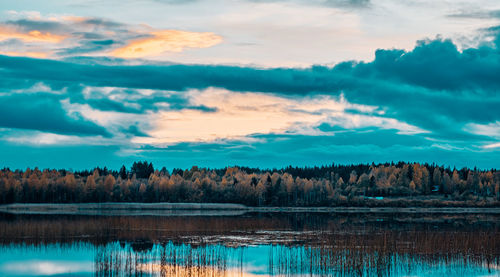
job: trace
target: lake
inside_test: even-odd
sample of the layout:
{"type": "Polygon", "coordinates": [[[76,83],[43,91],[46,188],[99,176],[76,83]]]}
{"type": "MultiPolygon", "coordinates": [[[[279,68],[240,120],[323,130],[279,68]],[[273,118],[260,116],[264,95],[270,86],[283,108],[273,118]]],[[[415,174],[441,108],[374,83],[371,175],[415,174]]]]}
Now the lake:
{"type": "Polygon", "coordinates": [[[357,276],[500,276],[500,214],[385,214],[367,213],[359,214],[325,213],[256,213],[199,215],[188,211],[172,216],[144,216],[26,215],[0,214],[0,276],[357,276]]]}

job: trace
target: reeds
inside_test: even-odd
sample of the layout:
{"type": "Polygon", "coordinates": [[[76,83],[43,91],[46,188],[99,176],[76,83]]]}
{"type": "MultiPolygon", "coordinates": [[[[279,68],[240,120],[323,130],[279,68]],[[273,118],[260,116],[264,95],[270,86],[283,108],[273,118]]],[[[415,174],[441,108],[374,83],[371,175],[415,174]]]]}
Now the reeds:
{"type": "Polygon", "coordinates": [[[270,275],[285,276],[400,276],[406,276],[414,274],[420,276],[426,267],[440,268],[440,272],[451,272],[453,276],[466,276],[472,272],[479,272],[485,274],[493,272],[499,273],[500,259],[500,238],[496,232],[451,232],[425,231],[403,232],[383,231],[379,233],[332,235],[318,236],[318,243],[302,246],[295,246],[275,245],[270,251],[270,260],[269,267],[270,275]]]}
{"type": "Polygon", "coordinates": [[[437,268],[442,273],[451,276],[465,276],[471,273],[500,273],[500,222],[497,217],[490,218],[481,216],[453,216],[402,218],[394,215],[390,218],[362,215],[327,215],[291,214],[270,216],[257,214],[245,217],[111,217],[69,216],[30,216],[0,217],[0,244],[7,252],[9,247],[40,247],[57,243],[60,247],[82,245],[95,249],[95,271],[98,276],[244,276],[246,271],[245,265],[248,257],[243,254],[248,245],[267,245],[269,249],[265,274],[283,276],[364,276],[425,275],[424,269],[428,267],[437,268]]]}
{"type": "MultiPolygon", "coordinates": [[[[422,275],[431,267],[434,272],[451,274],[453,276],[465,276],[472,274],[500,273],[500,260],[498,250],[498,240],[485,233],[471,234],[456,233],[448,235],[451,239],[443,241],[443,237],[429,233],[407,234],[385,232],[374,235],[347,234],[342,236],[330,235],[320,236],[318,243],[302,245],[289,245],[277,244],[269,247],[267,269],[260,273],[272,276],[393,276],[422,275]],[[414,243],[408,243],[407,239],[415,239],[414,243]],[[443,243],[453,242],[447,248],[443,243]]],[[[245,268],[246,258],[244,254],[245,246],[235,248],[220,244],[195,245],[170,243],[155,244],[148,248],[138,248],[129,243],[124,244],[112,243],[96,247],[95,267],[97,276],[244,276],[248,273],[245,268]]]]}
{"type": "Polygon", "coordinates": [[[95,262],[95,276],[177,276],[181,277],[188,276],[224,276],[233,271],[227,267],[228,255],[228,249],[222,245],[214,245],[199,247],[194,247],[186,244],[176,245],[171,242],[166,244],[160,244],[154,245],[150,250],[134,251],[131,244],[121,245],[117,243],[112,243],[105,246],[97,247],[95,262]]]}

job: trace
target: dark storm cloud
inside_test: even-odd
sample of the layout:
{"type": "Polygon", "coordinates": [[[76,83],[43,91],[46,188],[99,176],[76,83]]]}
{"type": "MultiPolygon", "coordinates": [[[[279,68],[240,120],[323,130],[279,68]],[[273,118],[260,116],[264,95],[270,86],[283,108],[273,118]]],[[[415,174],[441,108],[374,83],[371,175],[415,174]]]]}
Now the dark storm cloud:
{"type": "Polygon", "coordinates": [[[377,50],[375,60],[369,63],[342,63],[336,66],[337,70],[359,77],[372,78],[395,81],[435,90],[449,90],[456,91],[463,90],[482,93],[494,92],[500,88],[500,82],[498,78],[500,52],[490,47],[485,47],[466,49],[462,52],[458,51],[457,47],[451,40],[421,40],[412,51],[408,52],[401,50],[377,50]]]}
{"type": "MultiPolygon", "coordinates": [[[[133,89],[149,89],[179,91],[217,87],[235,91],[263,92],[295,97],[318,94],[339,96],[342,92],[349,102],[378,106],[385,111],[385,115],[434,132],[437,137],[451,137],[467,139],[469,135],[463,132],[463,125],[469,123],[489,123],[500,119],[500,77],[500,52],[495,46],[491,47],[484,46],[458,51],[456,46],[449,40],[436,39],[420,41],[412,51],[394,50],[378,50],[374,61],[366,63],[344,62],[332,68],[319,66],[305,69],[282,68],[270,69],[230,66],[188,65],[151,65],[129,66],[118,65],[110,66],[96,64],[91,65],[59,61],[0,56],[0,67],[3,72],[3,78],[14,82],[19,79],[27,79],[52,85],[61,86],[77,83],[87,86],[119,87],[133,89]]],[[[153,103],[168,102],[174,108],[179,100],[184,108],[187,100],[181,96],[157,96],[136,100],[147,109],[151,109],[153,103]]],[[[103,102],[99,104],[102,109],[124,111],[118,103],[103,102]]]]}
{"type": "MultiPolygon", "coordinates": [[[[210,65],[153,64],[149,65],[108,65],[88,62],[60,61],[0,56],[1,87],[8,90],[9,84],[17,89],[36,83],[43,83],[55,89],[67,88],[68,97],[72,103],[87,104],[98,110],[140,114],[161,109],[196,109],[208,112],[217,111],[211,107],[190,105],[186,91],[190,89],[222,88],[232,91],[270,93],[292,98],[316,95],[344,96],[350,103],[377,106],[379,111],[384,111],[379,116],[393,118],[429,131],[428,136],[440,140],[467,141],[484,141],[484,137],[476,135],[465,129],[468,123],[486,124],[500,120],[500,52],[496,45],[484,45],[459,51],[451,40],[436,39],[420,41],[412,51],[396,50],[377,50],[374,62],[344,62],[332,67],[316,66],[304,69],[286,68],[265,69],[249,67],[210,65]],[[115,87],[116,91],[110,93],[120,97],[112,99],[98,90],[83,98],[82,91],[85,87],[115,87]],[[139,94],[136,89],[152,89],[156,91],[148,95],[139,94]]],[[[498,36],[495,27],[487,31],[498,36]]]]}
{"type": "MultiPolygon", "coordinates": [[[[162,163],[177,163],[184,158],[190,161],[184,166],[190,166],[193,160],[212,166],[225,165],[225,161],[256,166],[287,166],[284,162],[292,164],[319,164],[334,161],[341,163],[399,160],[424,161],[439,161],[446,164],[460,166],[464,165],[486,167],[497,164],[495,151],[485,151],[472,147],[470,142],[489,141],[487,137],[472,134],[463,129],[466,122],[486,123],[500,120],[500,80],[492,77],[499,72],[500,62],[498,50],[494,47],[483,47],[459,52],[450,41],[434,40],[421,42],[413,51],[389,50],[378,50],[375,60],[369,63],[342,63],[333,68],[319,67],[304,69],[265,69],[224,66],[178,65],[109,66],[23,58],[0,57],[0,69],[2,73],[0,86],[4,91],[10,86],[20,89],[41,82],[55,88],[67,88],[67,96],[71,102],[88,104],[95,109],[131,113],[143,113],[149,110],[156,110],[159,103],[168,104],[172,109],[192,108],[183,92],[191,88],[200,89],[211,87],[219,87],[235,91],[265,92],[290,97],[299,97],[318,94],[338,95],[342,92],[348,101],[363,104],[378,105],[390,117],[413,124],[432,133],[410,135],[400,134],[396,131],[371,128],[347,130],[326,123],[316,127],[321,131],[335,134],[321,136],[265,134],[249,136],[258,141],[253,143],[242,141],[225,141],[213,143],[181,143],[162,148],[145,145],[134,158],[146,157],[150,160],[162,163]],[[126,95],[123,101],[111,100],[98,91],[90,93],[91,100],[83,98],[82,89],[88,86],[118,88],[108,93],[115,96],[126,95]],[[149,95],[141,95],[135,90],[145,88],[179,92],[178,93],[157,91],[149,95]],[[444,141],[445,148],[434,147],[435,140],[444,141]],[[127,106],[125,102],[135,104],[127,106]]],[[[59,108],[40,104],[36,97],[21,94],[14,98],[2,95],[3,103],[23,103],[32,100],[35,106],[25,105],[22,111],[3,110],[11,115],[27,114],[24,120],[2,122],[2,127],[43,129],[53,132],[72,133],[74,125],[59,108]],[[43,124],[27,125],[28,115],[43,124]],[[39,116],[42,110],[56,111],[53,116],[47,115],[39,116]],[[51,126],[48,122],[63,122],[62,126],[51,126]]],[[[147,136],[137,125],[125,127],[121,132],[135,136],[147,136]]],[[[104,130],[83,124],[84,128],[78,127],[79,132],[102,134],[104,130]]]]}
{"type": "Polygon", "coordinates": [[[259,91],[291,94],[328,93],[333,90],[361,88],[368,83],[389,86],[393,84],[411,86],[416,89],[440,92],[445,91],[479,94],[494,94],[500,87],[500,81],[497,77],[500,69],[500,53],[496,48],[486,47],[466,49],[461,53],[450,40],[433,40],[421,41],[414,50],[407,52],[400,50],[377,50],[375,61],[367,63],[344,62],[332,68],[318,66],[307,69],[293,69],[287,68],[267,69],[227,66],[181,65],[104,66],[99,65],[93,66],[55,61],[2,57],[0,63],[6,73],[13,77],[17,75],[35,79],[54,81],[77,81],[98,85],[111,85],[121,87],[148,88],[182,91],[191,88],[203,88],[214,86],[240,91],[259,91]]]}
{"type": "Polygon", "coordinates": [[[42,93],[36,94],[17,94],[0,97],[0,127],[9,128],[33,130],[56,133],[60,134],[89,136],[90,135],[100,135],[106,137],[110,136],[106,129],[96,124],[85,119],[80,115],[76,114],[70,117],[62,107],[58,96],[42,93]]]}

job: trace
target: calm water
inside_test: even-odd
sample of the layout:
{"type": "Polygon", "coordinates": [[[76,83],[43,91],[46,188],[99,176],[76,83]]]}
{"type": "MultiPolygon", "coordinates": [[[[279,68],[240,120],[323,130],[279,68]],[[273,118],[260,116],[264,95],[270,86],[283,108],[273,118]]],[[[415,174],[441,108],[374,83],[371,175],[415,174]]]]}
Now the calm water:
{"type": "Polygon", "coordinates": [[[165,217],[143,216],[68,216],[16,215],[0,214],[0,276],[229,276],[480,276],[500,276],[500,217],[495,215],[484,216],[476,215],[365,215],[311,214],[248,214],[236,216],[181,216],[165,217]]]}

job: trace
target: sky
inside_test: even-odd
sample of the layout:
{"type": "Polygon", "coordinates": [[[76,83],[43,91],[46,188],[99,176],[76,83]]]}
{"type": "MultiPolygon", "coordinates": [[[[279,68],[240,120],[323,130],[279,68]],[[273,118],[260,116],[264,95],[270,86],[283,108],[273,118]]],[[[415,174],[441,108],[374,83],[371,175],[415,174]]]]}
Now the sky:
{"type": "Polygon", "coordinates": [[[104,166],[115,168],[140,160],[149,160],[157,167],[172,168],[242,166],[269,168],[274,167],[402,161],[434,163],[454,167],[500,168],[500,2],[491,0],[464,1],[330,0],[109,0],[39,1],[17,0],[0,2],[0,166],[21,169],[28,167],[82,169],[104,166]]]}

